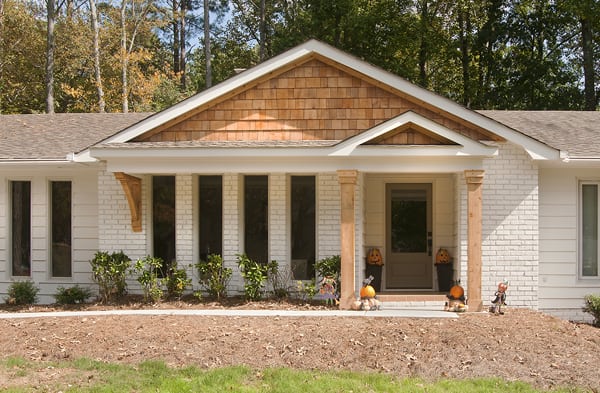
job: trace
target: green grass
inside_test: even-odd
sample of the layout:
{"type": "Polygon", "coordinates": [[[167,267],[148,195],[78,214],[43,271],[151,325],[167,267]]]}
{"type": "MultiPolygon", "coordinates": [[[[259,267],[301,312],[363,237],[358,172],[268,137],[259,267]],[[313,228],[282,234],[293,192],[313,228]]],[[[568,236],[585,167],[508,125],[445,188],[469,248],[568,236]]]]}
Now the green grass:
{"type": "MultiPolygon", "coordinates": [[[[147,361],[136,366],[112,364],[85,359],[48,364],[47,363],[30,362],[20,358],[12,358],[0,362],[0,379],[8,382],[0,382],[0,392],[96,392],[101,393],[144,392],[176,393],[189,392],[232,392],[251,393],[255,392],[278,393],[333,393],[342,392],[373,393],[382,392],[473,393],[477,392],[486,393],[532,393],[541,392],[524,383],[503,381],[499,379],[456,380],[442,380],[435,382],[429,382],[417,379],[398,379],[391,375],[374,373],[307,371],[280,368],[260,370],[242,366],[222,368],[213,370],[202,370],[195,367],[171,368],[161,361],[147,361]]],[[[581,392],[581,390],[554,390],[551,392],[581,392]]]]}

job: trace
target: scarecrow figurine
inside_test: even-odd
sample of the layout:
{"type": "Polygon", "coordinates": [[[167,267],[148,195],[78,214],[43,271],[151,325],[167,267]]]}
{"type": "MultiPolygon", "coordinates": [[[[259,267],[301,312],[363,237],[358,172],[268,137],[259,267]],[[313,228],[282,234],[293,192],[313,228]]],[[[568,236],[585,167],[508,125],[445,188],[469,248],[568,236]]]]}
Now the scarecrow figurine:
{"type": "Polygon", "coordinates": [[[503,315],[502,306],[506,306],[506,293],[508,286],[508,281],[504,280],[504,281],[499,283],[497,291],[495,293],[495,298],[492,302],[492,304],[490,307],[489,312],[497,314],[503,315]]]}

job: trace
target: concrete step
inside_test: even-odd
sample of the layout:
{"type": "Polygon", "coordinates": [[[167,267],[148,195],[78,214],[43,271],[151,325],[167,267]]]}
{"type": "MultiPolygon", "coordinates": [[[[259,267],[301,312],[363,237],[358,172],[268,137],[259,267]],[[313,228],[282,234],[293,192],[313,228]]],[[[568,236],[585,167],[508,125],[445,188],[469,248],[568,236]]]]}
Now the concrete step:
{"type": "Polygon", "coordinates": [[[407,295],[399,294],[383,294],[379,293],[376,298],[382,302],[382,309],[402,309],[425,310],[443,310],[446,302],[448,300],[445,294],[405,294],[407,295]]]}

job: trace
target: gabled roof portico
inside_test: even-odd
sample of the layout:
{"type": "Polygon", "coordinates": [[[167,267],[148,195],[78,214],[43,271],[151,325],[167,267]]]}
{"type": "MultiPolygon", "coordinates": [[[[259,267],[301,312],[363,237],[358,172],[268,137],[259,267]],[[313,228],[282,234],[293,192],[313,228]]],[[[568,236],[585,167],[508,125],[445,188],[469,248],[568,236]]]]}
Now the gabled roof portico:
{"type": "MultiPolygon", "coordinates": [[[[356,277],[355,227],[356,207],[353,201],[357,177],[362,173],[390,173],[394,174],[445,173],[464,174],[468,187],[468,288],[473,310],[481,307],[481,192],[484,160],[498,155],[497,144],[508,142],[522,147],[534,160],[558,159],[558,151],[503,125],[317,41],[310,41],[302,45],[126,129],[73,158],[77,161],[91,158],[104,161],[109,172],[130,174],[219,173],[263,174],[268,173],[337,173],[340,187],[340,247],[342,258],[342,308],[348,308],[357,288],[356,277]]],[[[129,201],[134,213],[137,202],[134,197],[129,201]]]]}

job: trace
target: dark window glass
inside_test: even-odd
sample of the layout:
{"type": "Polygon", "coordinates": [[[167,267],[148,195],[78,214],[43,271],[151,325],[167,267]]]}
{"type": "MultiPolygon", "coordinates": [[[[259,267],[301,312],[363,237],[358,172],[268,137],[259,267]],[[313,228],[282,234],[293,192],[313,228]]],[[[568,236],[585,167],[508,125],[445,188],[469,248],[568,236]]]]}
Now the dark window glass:
{"type": "Polygon", "coordinates": [[[391,250],[395,253],[418,253],[427,251],[427,195],[425,190],[393,190],[391,197],[391,250]]]}
{"type": "Polygon", "coordinates": [[[245,227],[245,253],[251,259],[261,263],[268,263],[268,176],[260,176],[246,176],[244,184],[244,209],[245,217],[244,221],[245,227]]]}
{"type": "Polygon", "coordinates": [[[292,176],[291,181],[291,251],[292,256],[291,267],[295,279],[308,280],[315,277],[315,271],[314,267],[315,259],[315,242],[316,232],[315,225],[316,221],[315,180],[315,176],[292,176]]]}
{"type": "Polygon", "coordinates": [[[222,255],[222,176],[199,176],[199,243],[200,259],[206,261],[209,254],[215,254],[222,255]]]}
{"type": "Polygon", "coordinates": [[[582,216],[581,220],[582,224],[582,251],[581,255],[582,261],[582,275],[594,277],[598,275],[598,198],[598,184],[583,184],[581,192],[582,194],[582,216]]]}
{"type": "Polygon", "coordinates": [[[52,274],[53,277],[71,277],[71,272],[72,253],[71,218],[72,194],[71,189],[71,182],[67,181],[55,181],[51,183],[51,240],[52,248],[51,252],[52,274]]]}
{"type": "Polygon", "coordinates": [[[153,203],[153,251],[154,257],[162,258],[164,267],[163,272],[166,272],[166,268],[176,258],[175,223],[176,218],[175,213],[175,176],[155,176],[153,179],[152,199],[153,203]]]}
{"type": "Polygon", "coordinates": [[[12,239],[12,276],[30,276],[31,270],[31,183],[28,181],[11,181],[11,187],[12,239]]]}

